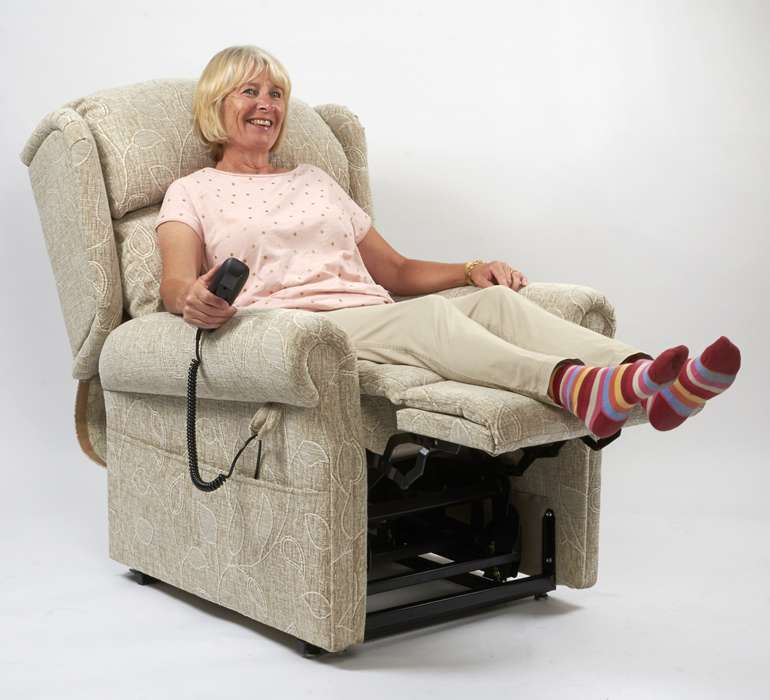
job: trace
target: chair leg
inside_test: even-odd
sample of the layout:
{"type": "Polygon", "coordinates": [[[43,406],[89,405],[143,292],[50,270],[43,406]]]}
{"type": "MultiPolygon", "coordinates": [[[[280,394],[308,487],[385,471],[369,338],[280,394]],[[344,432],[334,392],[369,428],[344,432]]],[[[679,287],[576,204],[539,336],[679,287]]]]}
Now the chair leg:
{"type": "Polygon", "coordinates": [[[141,585],[149,585],[155,583],[160,580],[158,579],[139,571],[135,569],[129,569],[129,571],[136,575],[137,582],[141,585]]]}

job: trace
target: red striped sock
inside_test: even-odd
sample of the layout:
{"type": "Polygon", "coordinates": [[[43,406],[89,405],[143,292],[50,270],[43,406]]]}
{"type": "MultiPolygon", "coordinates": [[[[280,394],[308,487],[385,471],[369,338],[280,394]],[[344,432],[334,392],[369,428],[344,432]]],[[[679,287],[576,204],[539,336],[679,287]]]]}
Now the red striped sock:
{"type": "Polygon", "coordinates": [[[741,364],[740,350],[725,336],[721,336],[697,357],[688,359],[673,383],[642,402],[649,417],[649,421],[655,429],[663,431],[670,430],[679,426],[689,417],[701,411],[706,401],[723,392],[733,383],[741,364]]]}
{"type": "Polygon", "coordinates": [[[655,359],[639,359],[634,362],[607,367],[596,367],[574,364],[568,364],[556,369],[552,378],[551,395],[558,404],[584,421],[591,432],[598,437],[608,437],[621,429],[634,405],[652,396],[676,379],[688,355],[688,347],[681,345],[666,350],[655,359]]]}

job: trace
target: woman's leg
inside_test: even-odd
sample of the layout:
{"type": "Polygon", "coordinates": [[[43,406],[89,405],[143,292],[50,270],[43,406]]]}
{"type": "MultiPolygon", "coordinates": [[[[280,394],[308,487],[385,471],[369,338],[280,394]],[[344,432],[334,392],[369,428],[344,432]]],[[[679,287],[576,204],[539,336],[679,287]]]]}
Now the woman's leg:
{"type": "Polygon", "coordinates": [[[463,296],[450,298],[450,303],[491,332],[509,342],[526,349],[550,355],[574,355],[589,365],[602,366],[632,362],[641,357],[652,359],[650,355],[631,345],[566,320],[550,312],[509,287],[494,285],[463,296]]]}
{"type": "MultiPolygon", "coordinates": [[[[520,347],[549,355],[571,355],[575,357],[560,361],[552,369],[551,380],[559,367],[568,364],[582,364],[601,367],[633,362],[640,358],[653,359],[650,355],[631,345],[566,320],[550,312],[509,287],[494,285],[462,296],[450,298],[451,303],[469,317],[497,336],[520,347]]],[[[552,397],[550,390],[547,396],[552,397]]]]}
{"type": "MultiPolygon", "coordinates": [[[[535,327],[536,322],[529,308],[520,316],[526,330],[520,334],[526,343],[524,347],[496,335],[467,315],[449,299],[434,294],[395,303],[358,307],[321,312],[348,334],[359,358],[384,363],[403,364],[427,368],[448,379],[521,393],[551,405],[559,405],[548,394],[549,381],[555,366],[566,359],[575,364],[582,361],[578,356],[572,357],[559,348],[573,348],[568,342],[547,344],[553,353],[537,350],[537,343],[540,336],[535,327]]],[[[620,349],[616,349],[607,356],[617,357],[620,349]]],[[[578,327],[558,318],[561,324],[578,327]]],[[[629,352],[637,350],[629,347],[629,352]]]]}

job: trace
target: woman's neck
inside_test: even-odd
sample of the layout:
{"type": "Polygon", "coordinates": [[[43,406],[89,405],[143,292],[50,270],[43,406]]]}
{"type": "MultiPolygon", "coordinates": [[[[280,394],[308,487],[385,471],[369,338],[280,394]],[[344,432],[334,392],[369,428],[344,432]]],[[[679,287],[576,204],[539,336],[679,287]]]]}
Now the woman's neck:
{"type": "Polygon", "coordinates": [[[278,170],[269,163],[269,155],[260,153],[255,156],[251,154],[229,154],[225,153],[221,159],[214,165],[215,169],[236,173],[253,174],[273,174],[278,170]]]}

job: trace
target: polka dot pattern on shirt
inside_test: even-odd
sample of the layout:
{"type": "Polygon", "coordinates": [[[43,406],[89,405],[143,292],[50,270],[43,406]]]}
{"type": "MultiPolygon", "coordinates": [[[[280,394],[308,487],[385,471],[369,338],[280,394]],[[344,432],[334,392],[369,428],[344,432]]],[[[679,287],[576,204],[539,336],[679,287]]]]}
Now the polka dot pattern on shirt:
{"type": "Polygon", "coordinates": [[[177,219],[189,224],[203,240],[207,269],[229,257],[238,258],[249,266],[251,273],[236,302],[236,306],[260,305],[265,308],[299,308],[322,310],[394,302],[386,290],[374,282],[365,267],[357,246],[371,227],[371,218],[344,191],[334,179],[315,166],[302,164],[294,170],[276,175],[230,174],[209,167],[175,181],[168,188],[156,226],[164,221],[177,219]],[[258,196],[263,206],[257,214],[250,202],[258,196]],[[224,186],[229,193],[223,200],[220,196],[224,186]]]}

